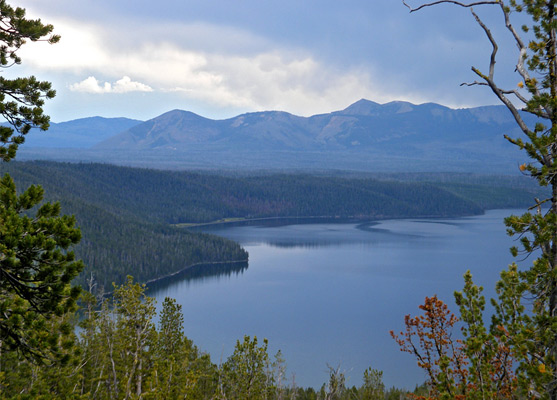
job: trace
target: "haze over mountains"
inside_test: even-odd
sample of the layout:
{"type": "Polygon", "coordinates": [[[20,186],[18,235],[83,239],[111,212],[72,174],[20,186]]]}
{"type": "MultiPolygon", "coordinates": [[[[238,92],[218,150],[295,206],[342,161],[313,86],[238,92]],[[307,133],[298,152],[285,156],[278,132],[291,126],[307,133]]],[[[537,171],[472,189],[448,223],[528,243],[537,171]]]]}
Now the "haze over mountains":
{"type": "Polygon", "coordinates": [[[456,110],[432,103],[417,105],[405,102],[392,102],[383,105],[362,99],[343,110],[309,117],[300,117],[285,112],[271,111],[243,114],[226,120],[212,120],[187,111],[173,110],[145,122],[121,118],[87,118],[53,125],[47,133],[32,133],[22,149],[23,159],[36,158],[76,161],[101,161],[138,166],[162,168],[278,168],[301,169],[347,169],[367,171],[441,171],[513,173],[524,158],[517,149],[503,138],[504,133],[514,138],[521,135],[511,115],[504,106],[490,106],[456,110]]]}
{"type": "Polygon", "coordinates": [[[59,123],[55,123],[51,122],[49,130],[45,132],[37,131],[32,131],[26,136],[25,147],[62,148],[88,148],[97,144],[101,141],[111,137],[142,122],[142,121],[125,118],[113,118],[91,117],[59,123]]]}

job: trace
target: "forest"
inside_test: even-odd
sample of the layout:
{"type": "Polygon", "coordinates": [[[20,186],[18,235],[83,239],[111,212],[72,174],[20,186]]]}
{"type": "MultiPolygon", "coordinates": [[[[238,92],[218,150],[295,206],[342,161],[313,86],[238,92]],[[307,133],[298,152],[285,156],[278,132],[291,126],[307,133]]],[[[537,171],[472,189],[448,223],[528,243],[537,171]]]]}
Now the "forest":
{"type": "Polygon", "coordinates": [[[491,177],[471,176],[464,181],[462,176],[432,176],[429,182],[404,180],[400,177],[372,177],[271,173],[236,176],[228,172],[164,171],[123,167],[105,164],[40,162],[11,162],[0,165],[0,174],[10,173],[20,189],[39,183],[45,190],[45,200],[60,202],[63,213],[75,215],[83,239],[75,247],[76,256],[84,261],[85,267],[76,282],[83,285],[92,275],[102,289],[110,290],[112,282],[122,284],[130,273],[140,282],[145,282],[177,272],[192,265],[219,262],[247,261],[248,255],[239,245],[223,238],[188,230],[179,227],[228,219],[319,217],[362,220],[413,217],[448,217],[479,214],[486,209],[527,206],[533,197],[543,195],[543,191],[533,185],[525,185],[523,177],[501,179],[497,184],[491,177]]]}

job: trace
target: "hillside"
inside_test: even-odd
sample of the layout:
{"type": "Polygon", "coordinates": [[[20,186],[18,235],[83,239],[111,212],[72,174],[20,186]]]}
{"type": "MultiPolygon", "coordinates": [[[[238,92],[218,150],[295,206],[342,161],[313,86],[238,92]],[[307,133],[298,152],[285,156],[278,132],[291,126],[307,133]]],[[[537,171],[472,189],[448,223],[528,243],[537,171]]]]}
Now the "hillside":
{"type": "MultiPolygon", "coordinates": [[[[82,241],[75,249],[77,256],[85,261],[86,267],[76,282],[83,285],[89,277],[93,276],[101,288],[108,291],[112,290],[112,282],[121,283],[125,281],[127,275],[132,275],[139,281],[143,282],[177,272],[193,264],[243,260],[247,261],[248,255],[238,244],[216,236],[176,229],[152,219],[145,219],[143,215],[130,210],[126,205],[127,194],[121,191],[109,180],[103,183],[103,174],[95,174],[95,166],[87,166],[82,169],[75,169],[76,165],[49,163],[10,163],[0,165],[1,173],[9,172],[15,179],[17,187],[21,189],[38,183],[46,189],[45,198],[49,201],[60,201],[63,213],[75,215],[82,232],[82,241]]],[[[127,177],[118,174],[118,168],[104,171],[115,175],[119,182],[127,177]]],[[[160,204],[154,203],[151,207],[156,207],[160,204]]]]}
{"type": "Polygon", "coordinates": [[[477,214],[487,208],[520,207],[531,204],[533,196],[541,196],[540,191],[523,179],[510,177],[498,179],[492,177],[447,175],[427,177],[429,182],[418,182],[416,177],[383,176],[382,180],[363,176],[352,177],[299,174],[270,174],[238,176],[210,173],[165,171],[138,169],[101,164],[78,164],[43,162],[1,164],[0,173],[10,172],[20,189],[39,182],[45,188],[47,200],[61,201],[64,214],[75,214],[84,238],[75,251],[88,264],[80,279],[81,284],[92,273],[105,288],[110,288],[111,282],[123,282],[128,273],[143,282],[178,271],[191,264],[248,259],[247,255],[237,244],[218,237],[176,228],[171,224],[204,223],[227,218],[266,218],[310,216],[369,219],[432,216],[444,217],[477,214]]]}
{"type": "Polygon", "coordinates": [[[90,117],[59,123],[50,123],[50,127],[47,131],[33,130],[26,136],[25,147],[54,148],[88,148],[142,122],[137,120],[125,118],[114,118],[90,117]]]}
{"type": "Polygon", "coordinates": [[[284,112],[270,111],[244,114],[225,120],[211,120],[187,111],[174,110],[142,123],[99,143],[95,148],[115,150],[119,149],[136,150],[155,149],[184,150],[191,146],[210,146],[214,149],[250,149],[263,151],[276,150],[304,151],[345,150],[363,151],[369,149],[389,151],[394,155],[417,151],[423,154],[442,149],[464,152],[473,150],[474,145],[482,142],[491,144],[490,148],[506,149],[505,141],[497,142],[504,133],[519,134],[510,114],[504,107],[495,106],[456,110],[432,103],[417,105],[405,102],[393,102],[382,105],[363,99],[341,111],[304,118],[284,112]]]}
{"type": "MultiPolygon", "coordinates": [[[[67,147],[76,147],[71,150],[53,147],[60,147],[58,139],[39,151],[32,140],[19,154],[24,159],[49,159],[73,161],[111,162],[124,165],[170,169],[198,168],[209,169],[244,169],[265,168],[314,171],[333,168],[375,172],[433,171],[438,172],[516,173],[518,164],[522,163],[524,158],[515,147],[506,141],[503,134],[518,138],[521,134],[507,109],[502,106],[490,106],[464,109],[454,109],[431,103],[416,105],[405,102],[377,103],[363,99],[342,110],[309,117],[302,117],[279,111],[267,111],[243,114],[229,119],[215,120],[203,117],[188,111],[174,110],[144,122],[125,120],[126,128],[117,121],[102,121],[112,126],[95,130],[104,132],[95,136],[87,134],[88,146],[68,127],[87,126],[87,120],[80,125],[74,121],[68,122],[67,147]]],[[[52,126],[62,136],[63,123],[52,126]]],[[[534,117],[524,116],[529,123],[535,123],[534,117]]]]}

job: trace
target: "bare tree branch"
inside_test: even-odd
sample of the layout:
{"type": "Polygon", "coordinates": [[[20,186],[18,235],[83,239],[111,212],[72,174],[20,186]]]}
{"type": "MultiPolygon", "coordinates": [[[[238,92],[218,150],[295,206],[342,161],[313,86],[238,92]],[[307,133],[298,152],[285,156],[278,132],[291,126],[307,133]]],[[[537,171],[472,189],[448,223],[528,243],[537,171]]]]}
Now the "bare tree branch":
{"type": "Polygon", "coordinates": [[[489,76],[489,80],[493,81],[494,77],[495,67],[496,61],[496,57],[498,50],[498,46],[490,30],[472,9],[471,12],[477,22],[485,32],[489,40],[492,45],[492,52],[490,57],[489,76]]]}
{"type": "Polygon", "coordinates": [[[473,82],[464,82],[459,85],[461,86],[488,86],[488,84],[484,82],[475,81],[473,82]]]}
{"type": "MultiPolygon", "coordinates": [[[[527,69],[524,65],[527,55],[527,47],[522,39],[512,24],[511,24],[509,12],[501,2],[500,7],[503,13],[505,20],[505,25],[512,35],[516,42],[519,51],[519,55],[516,67],[516,70],[521,76],[526,83],[531,82],[531,77],[527,69]]],[[[550,111],[546,108],[542,108],[541,105],[538,111],[538,115],[543,118],[550,119],[550,111]]],[[[530,86],[529,88],[534,96],[540,96],[539,90],[537,86],[530,86]]]]}
{"type": "Polygon", "coordinates": [[[473,7],[477,5],[496,5],[500,2],[496,0],[487,1],[489,0],[483,1],[479,1],[471,3],[465,3],[457,1],[451,0],[440,0],[429,3],[422,4],[418,7],[414,8],[407,4],[405,0],[402,0],[403,4],[411,11],[409,12],[414,12],[426,7],[434,6],[440,4],[446,3],[448,4],[452,4],[467,8],[473,7]]]}
{"type": "MultiPolygon", "coordinates": [[[[519,91],[514,89],[512,90],[506,90],[500,89],[502,94],[509,95],[513,95],[517,97],[520,101],[526,104],[529,101],[523,96],[522,96],[519,91]]],[[[473,82],[464,82],[459,85],[462,86],[468,86],[466,87],[475,86],[489,86],[489,84],[485,82],[475,81],[473,82]]]]}
{"type": "MultiPolygon", "coordinates": [[[[498,46],[491,32],[475,12],[471,10],[474,17],[486,34],[492,46],[492,50],[489,68],[489,73],[487,76],[474,67],[471,69],[486,82],[463,83],[461,86],[489,86],[496,95],[511,112],[523,132],[527,133],[530,131],[524,122],[516,106],[507,97],[507,95],[514,95],[518,100],[526,105],[529,100],[517,90],[504,90],[497,86],[494,79],[496,59],[498,46]]],[[[468,3],[454,0],[440,0],[422,4],[417,7],[412,7],[404,0],[401,1],[412,13],[423,8],[434,6],[441,4],[451,4],[466,8],[471,8],[478,5],[498,5],[502,11],[505,21],[505,25],[511,34],[515,41],[519,51],[519,55],[516,67],[518,73],[527,84],[532,81],[530,74],[524,64],[526,59],[527,47],[522,39],[510,21],[509,11],[500,0],[493,0],[477,1],[468,3]]],[[[548,109],[541,107],[533,112],[533,113],[543,118],[549,119],[550,113],[548,109]]],[[[539,96],[539,90],[537,86],[530,85],[529,88],[534,96],[539,96]]]]}
{"type": "Polygon", "coordinates": [[[494,81],[494,75],[497,51],[498,51],[498,46],[490,30],[473,10],[471,12],[478,23],[484,31],[489,40],[492,45],[492,51],[490,59],[489,75],[485,75],[477,67],[472,67],[472,71],[486,82],[487,85],[491,88],[493,92],[510,111],[521,129],[524,133],[528,134],[530,130],[520,115],[518,110],[505,94],[503,90],[498,87],[494,81]]]}

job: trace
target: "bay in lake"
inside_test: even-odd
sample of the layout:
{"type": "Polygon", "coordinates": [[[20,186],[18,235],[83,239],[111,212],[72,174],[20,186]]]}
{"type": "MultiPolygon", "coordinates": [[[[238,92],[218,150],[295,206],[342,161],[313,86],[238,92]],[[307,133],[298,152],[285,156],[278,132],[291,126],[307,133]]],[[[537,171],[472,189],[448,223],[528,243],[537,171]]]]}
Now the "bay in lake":
{"type": "Polygon", "coordinates": [[[238,241],[250,254],[249,267],[238,265],[224,272],[216,268],[204,274],[194,270],[152,288],[149,295],[157,298],[160,305],[166,296],[174,298],[183,306],[186,334],[202,350],[210,353],[214,363],[224,361],[233,352],[236,341],[246,335],[268,338],[271,356],[280,348],[286,361],[289,377],[295,376],[296,385],[319,387],[328,380],[327,365],[340,368],[346,373],[348,385],[361,385],[363,371],[368,367],[383,370],[385,385],[412,388],[426,378],[411,355],[401,352],[389,334],[390,330],[401,331],[405,314],[417,315],[425,297],[436,294],[454,309],[453,292],[462,288],[462,276],[468,268],[472,271],[475,282],[484,286],[487,297],[491,296],[500,271],[513,261],[508,248],[515,242],[506,235],[503,219],[514,210],[492,210],[481,216],[450,219],[408,219],[361,223],[321,223],[295,224],[259,223],[242,226],[214,226],[202,230],[238,241]]]}

